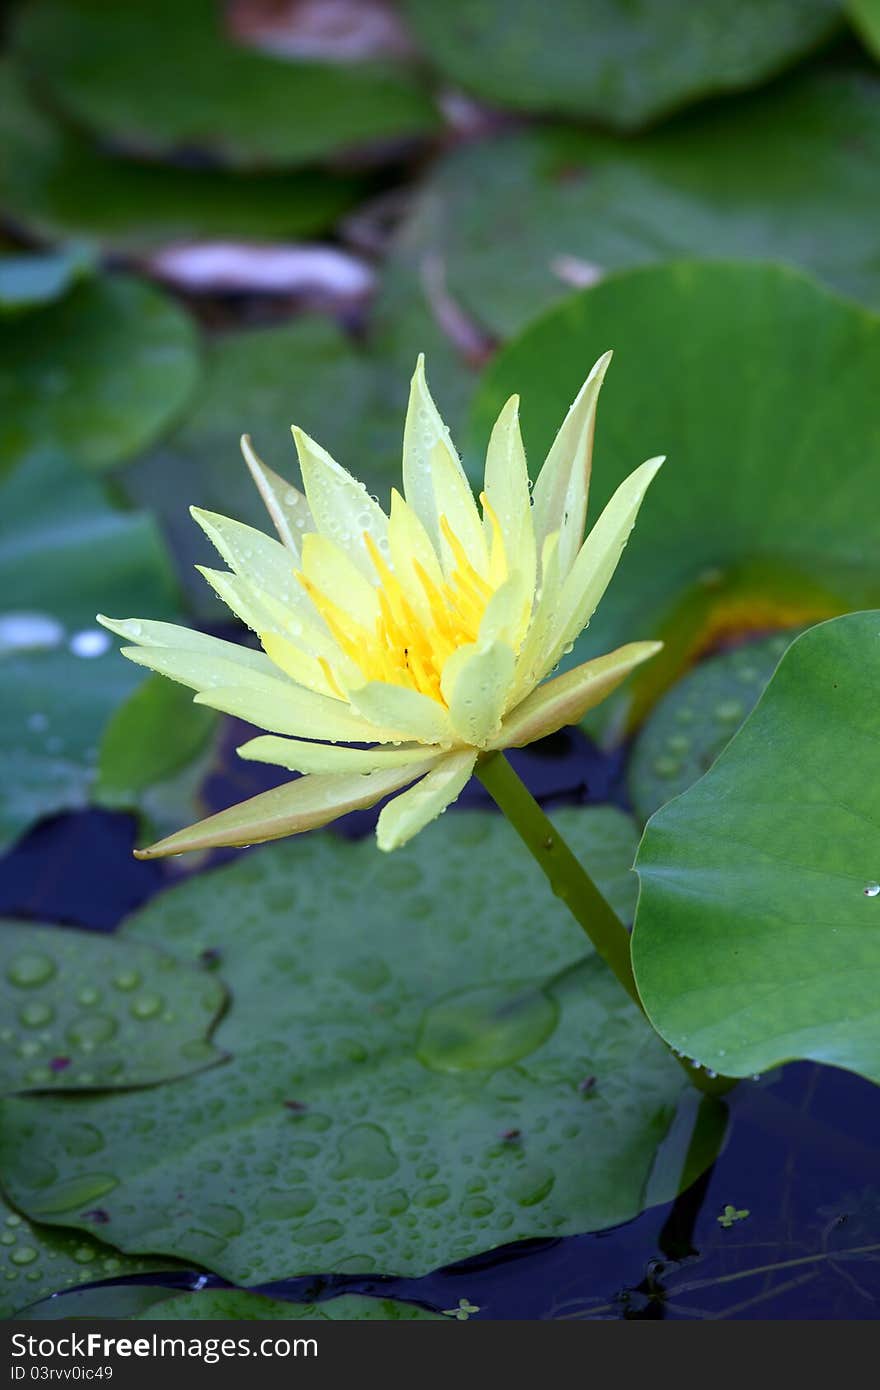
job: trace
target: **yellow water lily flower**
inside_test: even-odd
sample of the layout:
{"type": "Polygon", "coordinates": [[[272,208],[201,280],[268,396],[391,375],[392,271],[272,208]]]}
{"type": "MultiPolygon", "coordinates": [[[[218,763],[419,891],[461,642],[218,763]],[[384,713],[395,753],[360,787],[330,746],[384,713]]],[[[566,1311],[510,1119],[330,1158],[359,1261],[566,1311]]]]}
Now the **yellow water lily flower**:
{"type": "Polygon", "coordinates": [[[660,647],[659,642],[634,642],[545,681],[589,621],[616,568],[647,488],[663,459],[650,459],[622,484],[583,540],[597,398],[611,353],[597,361],[562,425],[532,491],[518,422],[518,397],[507,401],[490,436],[479,510],[457,454],[428,390],[421,357],[413,377],[403,440],[403,494],[393,490],[388,516],[360,483],[301,430],[294,429],[305,494],[263,465],[245,436],[242,451],[280,538],[276,540],[243,523],[194,508],[192,513],[230,569],[201,571],[220,597],[260,639],[261,652],[168,623],[98,617],[107,628],[135,644],[121,649],[129,659],[196,689],[195,702],[235,715],[268,732],[239,747],[241,757],[277,765],[305,775],[172,835],[140,853],[146,857],[275,839],[325,824],[353,809],[368,807],[395,792],[378,819],[377,840],[383,851],[403,845],[461,794],[479,759],[493,750],[522,746],[578,720],[660,647]]]}

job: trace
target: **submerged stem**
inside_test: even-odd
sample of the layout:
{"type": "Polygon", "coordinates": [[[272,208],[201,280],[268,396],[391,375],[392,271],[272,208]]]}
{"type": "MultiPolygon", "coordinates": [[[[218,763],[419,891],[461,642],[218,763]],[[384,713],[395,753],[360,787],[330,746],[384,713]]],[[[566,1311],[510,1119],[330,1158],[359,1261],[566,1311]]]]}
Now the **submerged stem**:
{"type": "MultiPolygon", "coordinates": [[[[629,932],[559,832],[529,792],[503,753],[493,752],[478,762],[475,773],[528,848],[546,876],[554,894],[562,900],[623,988],[644,1014],[644,1008],[633,976],[629,932]]],[[[709,1094],[721,1094],[736,1083],[730,1078],[712,1076],[673,1053],[697,1089],[709,1094]]]]}

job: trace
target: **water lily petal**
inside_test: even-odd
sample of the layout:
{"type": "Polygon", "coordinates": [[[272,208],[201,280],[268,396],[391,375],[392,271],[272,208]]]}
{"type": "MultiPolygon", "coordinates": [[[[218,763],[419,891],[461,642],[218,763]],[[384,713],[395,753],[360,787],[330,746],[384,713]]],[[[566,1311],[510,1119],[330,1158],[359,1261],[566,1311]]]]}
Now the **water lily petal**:
{"type": "Polygon", "coordinates": [[[259,600],[256,591],[245,581],[238,576],[225,571],[214,570],[197,564],[196,568],[218,596],[243,624],[254,632],[272,630],[276,625],[273,617],[259,600]]]}
{"type": "Polygon", "coordinates": [[[373,566],[363,541],[363,533],[367,531],[383,554],[387,548],[387,517],[362,484],[343,468],[322,448],[299,428],[294,427],[293,434],[298,454],[307,500],[317,528],[321,533],[345,548],[352,560],[366,577],[372,581],[373,566]]]}
{"type": "Polygon", "coordinates": [[[577,723],[587,711],[601,703],[638,665],[654,656],[663,647],[661,642],[646,641],[628,644],[612,652],[593,659],[561,675],[539,687],[507,716],[498,735],[489,746],[495,748],[522,747],[567,725],[577,723]]]}
{"type": "Polygon", "coordinates": [[[295,577],[295,562],[289,550],[280,543],[257,529],[218,514],[192,507],[190,512],[233,572],[274,593],[279,600],[287,602],[295,598],[297,583],[295,577]]]}
{"type": "Polygon", "coordinates": [[[443,584],[443,575],[437,555],[428,533],[416,512],[396,489],[392,489],[388,537],[391,563],[395,574],[411,607],[424,624],[430,621],[431,611],[426,593],[415,566],[419,565],[436,589],[443,584]]]}
{"type": "Polygon", "coordinates": [[[607,351],[595,364],[572,405],[547,456],[534,487],[534,526],[539,546],[550,533],[560,531],[559,562],[563,577],[568,573],[583,539],[590,477],[597,400],[612,354],[607,351]]]}
{"type": "MultiPolygon", "coordinates": [[[[268,659],[265,670],[259,670],[239,661],[204,652],[163,647],[127,646],[120,649],[121,653],[136,664],[146,667],[195,690],[200,691],[235,683],[241,687],[283,698],[293,688],[288,680],[279,679],[277,670],[268,659]]],[[[226,644],[234,649],[236,644],[226,644]]]]}
{"type": "Polygon", "coordinates": [[[393,747],[352,748],[342,745],[330,745],[270,736],[259,736],[236,749],[242,759],[280,766],[292,771],[303,773],[364,773],[381,769],[407,766],[413,763],[426,761],[425,745],[413,744],[397,748],[393,747]]]}
{"type": "Polygon", "coordinates": [[[544,655],[541,675],[551,669],[565,649],[573,642],[588,623],[599,603],[615,571],[636,519],[646,491],[664,461],[663,456],[648,461],[635,470],[617,489],[584,542],[564,583],[559,598],[556,632],[553,643],[544,655]]]}
{"type": "Polygon", "coordinates": [[[381,850],[390,851],[403,845],[441,813],[458,797],[471,777],[476,760],[475,750],[465,750],[445,756],[410,790],[396,797],[383,808],[377,826],[377,842],[381,850]]]}
{"type": "Polygon", "coordinates": [[[402,730],[405,738],[428,744],[449,745],[456,740],[446,709],[437,701],[410,688],[377,681],[372,681],[348,692],[352,708],[372,723],[402,730]]]}
{"type": "Polygon", "coordinates": [[[385,769],[369,773],[305,776],[254,797],[176,833],[137,853],[137,858],[148,859],[225,846],[243,846],[277,839],[322,826],[350,811],[369,807],[386,795],[411,782],[425,765],[416,763],[403,768],[385,769]]]}
{"type": "Polygon", "coordinates": [[[271,664],[264,654],[238,644],[225,641],[177,624],[136,619],[113,619],[99,613],[96,620],[104,627],[127,640],[149,648],[159,648],[196,653],[239,665],[267,675],[272,675],[271,664]]]}
{"type": "Polygon", "coordinates": [[[234,716],[272,733],[331,742],[385,743],[405,741],[409,736],[405,731],[379,726],[356,714],[343,702],[330,699],[289,683],[278,681],[284,695],[241,685],[231,685],[204,689],[194,696],[194,702],[234,716]]]}
{"type": "Polygon", "coordinates": [[[544,540],[541,561],[541,585],[525,638],[518,654],[513,696],[517,701],[540,680],[548,668],[543,664],[545,652],[552,646],[557,627],[557,614],[562,582],[559,562],[558,533],[553,533],[544,540]]]}
{"type": "Polygon", "coordinates": [[[425,377],[423,354],[419,356],[412,380],[404,433],[403,456],[403,481],[406,500],[415,510],[430,537],[437,554],[444,558],[444,567],[455,566],[448,544],[441,531],[441,518],[445,515],[450,526],[480,573],[485,575],[488,558],[481,521],[470,486],[447,429],[430,394],[425,377]]]}
{"type": "Polygon", "coordinates": [[[512,571],[491,597],[480,622],[479,642],[482,647],[497,639],[502,640],[518,652],[531,619],[532,597],[532,584],[523,571],[517,569],[512,571]]]}
{"type": "MultiPolygon", "coordinates": [[[[306,577],[321,593],[362,627],[372,629],[379,616],[379,602],[376,588],[344,549],[324,535],[313,533],[304,538],[302,553],[302,571],[306,577]]],[[[376,571],[371,567],[373,580],[376,571]]]]}
{"type": "Polygon", "coordinates": [[[500,412],[489,441],[486,460],[484,488],[488,500],[498,519],[509,564],[514,564],[526,577],[533,591],[535,586],[536,546],[526,458],[519,426],[519,396],[512,396],[500,412]]]}
{"type": "Polygon", "coordinates": [[[445,663],[441,685],[448,707],[451,724],[462,741],[474,747],[485,747],[498,732],[513,684],[516,657],[511,646],[497,639],[487,645],[469,644],[458,649],[445,663]]]}
{"type": "Polygon", "coordinates": [[[249,436],[243,435],[241,439],[241,449],[250,472],[282,542],[293,554],[297,562],[300,554],[302,534],[314,530],[315,526],[307,500],[301,492],[264,464],[255,451],[249,436]]]}
{"type": "Polygon", "coordinates": [[[344,693],[319,660],[277,632],[265,631],[260,634],[263,647],[273,664],[292,680],[310,690],[337,700],[345,700],[344,693]]]}

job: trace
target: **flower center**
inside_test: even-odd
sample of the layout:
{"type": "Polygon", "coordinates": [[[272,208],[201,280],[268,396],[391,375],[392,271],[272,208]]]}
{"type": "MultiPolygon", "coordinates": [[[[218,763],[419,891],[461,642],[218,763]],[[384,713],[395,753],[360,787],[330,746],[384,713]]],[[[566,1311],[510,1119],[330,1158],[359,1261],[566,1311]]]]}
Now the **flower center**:
{"type": "MultiPolygon", "coordinates": [[[[411,688],[446,706],[441,686],[442,672],[447,660],[459,647],[476,642],[484,613],[495,589],[475,568],[445,516],[440,517],[440,527],[456,565],[440,583],[434,581],[415,557],[411,562],[421,601],[414,604],[400,579],[386,562],[369,532],[362,536],[378,578],[377,592],[379,611],[373,631],[357,623],[303,574],[297,575],[345,655],[357,666],[366,681],[378,681],[411,688]]],[[[319,659],[329,683],[343,699],[345,694],[328,661],[319,659]]],[[[493,545],[502,545],[497,519],[483,496],[483,506],[493,526],[493,545]]]]}

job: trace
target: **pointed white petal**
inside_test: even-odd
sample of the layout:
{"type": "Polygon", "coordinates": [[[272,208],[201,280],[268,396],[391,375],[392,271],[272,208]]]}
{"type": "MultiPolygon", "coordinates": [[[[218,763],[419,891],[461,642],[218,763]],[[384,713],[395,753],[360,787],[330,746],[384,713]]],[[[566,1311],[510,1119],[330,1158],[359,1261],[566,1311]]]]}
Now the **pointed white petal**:
{"type": "Polygon", "coordinates": [[[646,641],[628,644],[612,652],[592,660],[538,687],[506,717],[498,735],[489,746],[494,748],[521,747],[580,720],[586,712],[601,703],[638,665],[654,656],[662,648],[662,643],[646,641]]]}
{"type": "Polygon", "coordinates": [[[240,441],[243,455],[256,485],[282,542],[298,560],[303,534],[316,528],[306,499],[301,492],[265,465],[256,453],[249,436],[243,435],[240,441]]]}
{"type": "MultiPolygon", "coordinates": [[[[320,534],[309,534],[304,540],[302,554],[302,571],[321,593],[363,628],[373,631],[380,612],[377,591],[375,586],[341,546],[320,534]]],[[[371,565],[372,576],[375,581],[375,570],[371,565]]]]}
{"type": "Polygon", "coordinates": [[[515,701],[522,699],[540,680],[549,668],[544,665],[545,652],[552,647],[558,621],[557,614],[561,588],[557,533],[552,533],[544,542],[541,561],[542,578],[540,588],[525,638],[518,654],[513,695],[515,701]]]}
{"type": "Polygon", "coordinates": [[[438,558],[430,538],[416,512],[397,491],[392,489],[388,536],[391,565],[412,609],[423,622],[430,622],[430,607],[423,585],[418,576],[416,565],[420,566],[434,586],[439,588],[443,582],[443,575],[438,558]]]}
{"type": "Polygon", "coordinates": [[[443,669],[442,688],[449,710],[449,719],[459,739],[473,747],[484,747],[497,735],[513,684],[515,661],[513,649],[503,641],[494,641],[486,646],[471,644],[461,647],[448,660],[443,669]]]}
{"type": "Polygon", "coordinates": [[[489,502],[499,521],[509,566],[516,566],[527,578],[533,591],[535,586],[536,550],[527,466],[519,425],[519,397],[513,395],[503,408],[493,429],[487,452],[484,489],[489,502]]]}
{"type": "Polygon", "coordinates": [[[293,601],[298,587],[295,575],[296,563],[290,551],[280,543],[256,529],[218,514],[193,507],[190,513],[204,531],[233,572],[271,592],[282,602],[293,601]]]}
{"type": "Polygon", "coordinates": [[[486,555],[482,527],[471,489],[446,427],[428,390],[424,370],[424,357],[420,355],[413,375],[404,432],[403,457],[403,481],[406,500],[414,509],[425,528],[438,555],[449,559],[448,546],[441,534],[440,518],[445,514],[450,525],[480,572],[485,573],[486,555]]]}
{"type": "Polygon", "coordinates": [[[583,539],[588,495],[597,400],[612,353],[607,352],[596,362],[569,411],[548,454],[534,487],[534,523],[538,546],[551,532],[560,531],[559,562],[563,577],[568,573],[583,539]]]}
{"type": "Polygon", "coordinates": [[[376,724],[403,730],[405,738],[428,744],[449,745],[456,740],[446,709],[437,701],[410,688],[377,681],[372,681],[348,692],[352,708],[366,719],[376,724]]]}
{"type": "Polygon", "coordinates": [[[239,685],[207,688],[194,696],[194,702],[234,716],[272,733],[301,738],[346,743],[404,742],[409,736],[404,730],[381,727],[358,715],[343,703],[279,680],[284,689],[284,696],[239,685]]]}
{"type": "Polygon", "coordinates": [[[364,773],[429,761],[424,745],[414,744],[397,748],[391,747],[353,748],[342,745],[330,745],[270,736],[260,736],[237,748],[238,755],[244,759],[280,766],[292,771],[304,773],[364,773]]]}
{"type": "Polygon", "coordinates": [[[560,592],[554,641],[544,654],[542,675],[552,668],[566,647],[573,643],[590,621],[615,571],[636,519],[647,489],[664,461],[662,456],[643,464],[620,485],[606,506],[581,548],[560,592]]]}
{"type": "Polygon", "coordinates": [[[343,547],[364,575],[372,581],[374,574],[372,563],[363,542],[363,532],[368,532],[383,555],[387,549],[387,517],[362,484],[343,468],[320,446],[296,426],[293,433],[299,458],[307,500],[317,528],[322,534],[343,547]]]}
{"type": "Polygon", "coordinates": [[[418,776],[425,764],[412,764],[404,768],[385,769],[367,774],[316,775],[299,778],[230,808],[176,833],[137,853],[137,857],[147,859],[224,846],[244,846],[282,838],[325,825],[352,810],[368,807],[418,776]]]}
{"type": "Polygon", "coordinates": [[[147,648],[161,648],[194,653],[243,666],[267,675],[272,675],[271,665],[264,654],[241,645],[213,637],[183,626],[164,622],[135,619],[112,619],[104,615],[97,615],[97,621],[118,636],[147,648]]]}
{"type": "MultiPolygon", "coordinates": [[[[226,659],[213,653],[170,648],[135,646],[121,648],[121,653],[136,664],[143,666],[198,691],[235,684],[241,687],[283,698],[294,689],[287,680],[280,679],[277,670],[267,658],[265,669],[256,669],[235,659],[226,659]]],[[[234,654],[244,649],[231,644],[226,644],[234,654]]]]}
{"type": "Polygon", "coordinates": [[[394,798],[381,812],[377,827],[377,842],[381,850],[390,851],[403,845],[441,813],[458,797],[471,777],[476,760],[476,753],[472,750],[465,750],[445,756],[410,790],[394,798]]]}
{"type": "Polygon", "coordinates": [[[260,635],[264,650],[274,665],[293,681],[307,689],[336,700],[344,700],[344,693],[338,682],[334,684],[318,659],[306,652],[283,636],[271,631],[265,631],[260,635]]]}

